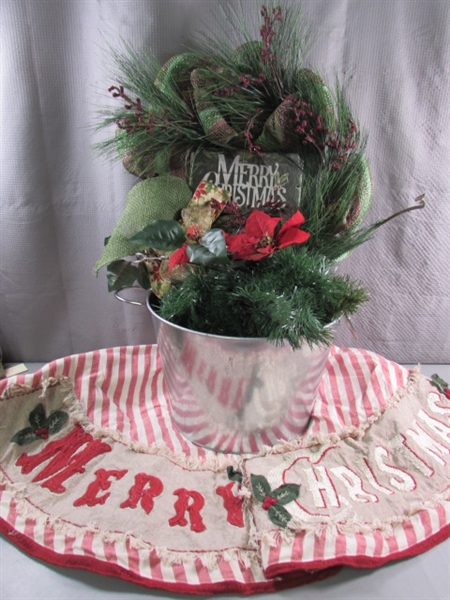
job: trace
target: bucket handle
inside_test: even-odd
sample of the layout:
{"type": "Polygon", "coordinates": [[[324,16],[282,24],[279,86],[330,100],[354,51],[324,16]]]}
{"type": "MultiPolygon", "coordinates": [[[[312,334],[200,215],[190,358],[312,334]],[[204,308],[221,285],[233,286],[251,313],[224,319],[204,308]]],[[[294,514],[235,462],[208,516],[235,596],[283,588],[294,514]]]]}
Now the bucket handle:
{"type": "Polygon", "coordinates": [[[130,300],[120,295],[124,290],[131,289],[138,289],[142,290],[143,288],[140,286],[135,285],[133,286],[126,286],[122,287],[114,292],[114,296],[120,301],[129,304],[136,306],[145,306],[145,303],[140,301],[130,300]]]}

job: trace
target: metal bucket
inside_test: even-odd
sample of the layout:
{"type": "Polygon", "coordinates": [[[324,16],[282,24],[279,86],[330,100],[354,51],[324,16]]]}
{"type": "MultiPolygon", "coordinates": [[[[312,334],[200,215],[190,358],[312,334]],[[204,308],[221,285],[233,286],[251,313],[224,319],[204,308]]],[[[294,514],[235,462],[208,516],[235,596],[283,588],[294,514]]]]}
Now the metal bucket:
{"type": "Polygon", "coordinates": [[[296,438],[304,432],[308,424],[318,389],[330,351],[329,346],[315,346],[311,348],[306,344],[296,351],[288,344],[277,346],[263,338],[247,338],[227,337],[196,332],[171,323],[161,318],[152,306],[152,293],[147,300],[147,306],[152,316],[162,363],[162,369],[168,392],[173,422],[182,435],[194,443],[220,452],[249,453],[259,452],[265,446],[271,446],[281,441],[296,438]]]}

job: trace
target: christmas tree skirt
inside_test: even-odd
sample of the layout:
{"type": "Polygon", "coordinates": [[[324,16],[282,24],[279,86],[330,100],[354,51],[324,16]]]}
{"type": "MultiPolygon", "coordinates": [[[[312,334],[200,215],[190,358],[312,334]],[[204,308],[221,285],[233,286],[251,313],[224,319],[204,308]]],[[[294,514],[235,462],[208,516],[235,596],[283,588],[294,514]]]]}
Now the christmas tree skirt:
{"type": "Polygon", "coordinates": [[[50,363],[33,375],[19,376],[1,385],[0,420],[2,425],[0,487],[2,532],[27,553],[55,565],[85,569],[173,592],[207,594],[217,592],[252,593],[292,587],[333,575],[341,566],[376,567],[390,561],[419,554],[450,536],[450,400],[417,371],[411,371],[365,350],[332,348],[307,432],[301,438],[269,448],[255,455],[221,454],[195,446],[184,439],[172,426],[157,345],[108,349],[67,357],[50,363]]]}

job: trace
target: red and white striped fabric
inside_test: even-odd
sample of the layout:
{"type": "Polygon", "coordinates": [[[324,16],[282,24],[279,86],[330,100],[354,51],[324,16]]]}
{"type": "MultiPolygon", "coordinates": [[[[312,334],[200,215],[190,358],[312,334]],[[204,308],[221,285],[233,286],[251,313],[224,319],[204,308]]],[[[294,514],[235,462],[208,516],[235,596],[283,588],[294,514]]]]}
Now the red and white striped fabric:
{"type": "Polygon", "coordinates": [[[321,385],[307,434],[300,439],[265,450],[257,455],[220,455],[187,442],[173,427],[156,345],[105,349],[58,359],[32,375],[19,376],[1,386],[0,416],[7,432],[1,444],[0,500],[2,532],[25,550],[53,564],[83,568],[172,592],[206,594],[218,592],[256,593],[304,584],[334,574],[340,565],[371,567],[421,552],[449,536],[450,403],[423,377],[368,351],[333,347],[321,385]],[[286,528],[273,522],[271,506],[277,502],[270,490],[301,485],[299,498],[283,504],[292,519],[286,528]],[[49,416],[66,411],[70,416],[59,431],[31,423],[38,402],[49,416]],[[262,503],[252,486],[253,476],[266,478],[271,501],[262,503]],[[69,455],[51,443],[79,438],[69,455]],[[30,426],[33,442],[20,446],[16,441],[30,426]],[[146,479],[139,489],[138,476],[145,474],[146,479]],[[242,482],[230,475],[240,473],[242,482]]]}

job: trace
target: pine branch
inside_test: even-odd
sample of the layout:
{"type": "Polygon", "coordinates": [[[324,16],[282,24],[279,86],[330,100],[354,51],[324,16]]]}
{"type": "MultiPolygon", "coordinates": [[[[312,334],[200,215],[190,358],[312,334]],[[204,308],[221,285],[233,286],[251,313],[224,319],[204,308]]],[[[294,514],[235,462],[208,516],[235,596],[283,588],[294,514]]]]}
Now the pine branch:
{"type": "Polygon", "coordinates": [[[163,318],[190,329],[218,335],[245,337],[265,337],[277,344],[287,341],[296,349],[302,344],[330,343],[332,334],[326,326],[343,315],[352,315],[367,298],[366,291],[348,278],[334,274],[331,263],[322,256],[302,248],[291,246],[275,253],[265,261],[238,269],[230,267],[219,270],[198,270],[180,285],[174,287],[162,298],[160,312],[163,318]]]}

